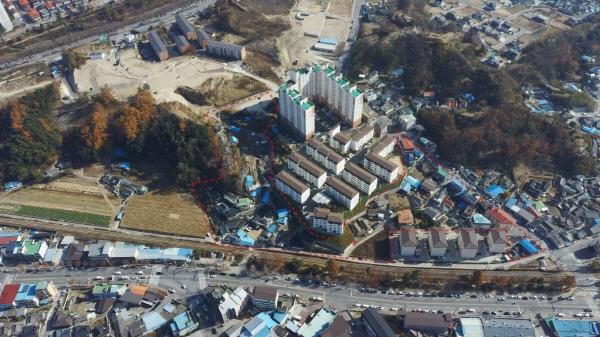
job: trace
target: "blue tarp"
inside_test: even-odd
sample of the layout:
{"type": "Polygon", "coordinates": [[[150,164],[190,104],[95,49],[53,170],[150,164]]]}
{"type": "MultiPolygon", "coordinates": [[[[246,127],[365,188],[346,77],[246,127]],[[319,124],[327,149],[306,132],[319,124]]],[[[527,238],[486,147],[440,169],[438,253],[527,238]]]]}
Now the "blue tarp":
{"type": "Polygon", "coordinates": [[[286,217],[282,217],[278,219],[277,222],[281,224],[286,224],[288,220],[288,218],[286,217]]]}
{"type": "Polygon", "coordinates": [[[538,249],[531,241],[527,239],[524,239],[519,242],[519,245],[524,249],[526,253],[530,255],[538,253],[539,250],[538,249]]]}
{"type": "Polygon", "coordinates": [[[127,154],[126,150],[122,148],[118,148],[114,150],[114,155],[118,157],[125,157],[127,154]]]}
{"type": "Polygon", "coordinates": [[[253,246],[255,242],[255,240],[251,237],[246,234],[243,230],[239,229],[238,229],[236,233],[239,239],[239,244],[243,246],[253,246]]]}
{"type": "Polygon", "coordinates": [[[253,176],[249,175],[245,177],[244,183],[247,189],[251,187],[254,185],[254,180],[253,176]]]}
{"type": "Polygon", "coordinates": [[[22,183],[17,181],[9,181],[4,184],[4,190],[10,190],[22,187],[22,183]]]}
{"type": "Polygon", "coordinates": [[[412,187],[416,189],[420,186],[421,182],[416,178],[410,175],[408,175],[407,177],[406,175],[405,182],[406,182],[412,186],[412,187]]]}
{"type": "Polygon", "coordinates": [[[263,195],[261,199],[261,204],[268,204],[270,200],[270,194],[268,190],[268,188],[263,195]]]}
{"type": "Polygon", "coordinates": [[[584,132],[589,133],[595,135],[600,135],[600,130],[596,128],[592,127],[590,127],[582,126],[581,129],[584,132]]]}
{"type": "Polygon", "coordinates": [[[238,133],[241,129],[238,127],[234,126],[230,126],[229,129],[232,133],[238,133]]]}
{"type": "Polygon", "coordinates": [[[493,198],[497,198],[500,195],[505,192],[505,189],[498,185],[494,184],[492,185],[490,185],[485,191],[485,193],[489,196],[493,198]]]}
{"type": "Polygon", "coordinates": [[[239,142],[237,137],[233,136],[230,136],[230,141],[235,144],[237,144],[239,142]]]}
{"type": "Polygon", "coordinates": [[[518,201],[516,198],[512,197],[510,198],[506,201],[505,206],[508,208],[510,208],[516,205],[518,201]]]}
{"type": "Polygon", "coordinates": [[[130,171],[131,167],[130,162],[121,162],[116,165],[117,167],[118,168],[123,170],[130,171]]]}
{"type": "Polygon", "coordinates": [[[267,231],[270,233],[274,233],[276,232],[278,228],[277,224],[273,223],[274,224],[270,224],[267,228],[267,231]]]}
{"type": "Polygon", "coordinates": [[[492,222],[487,218],[483,215],[479,213],[474,213],[471,218],[473,223],[479,225],[491,225],[492,222]]]}
{"type": "Polygon", "coordinates": [[[280,208],[282,209],[278,209],[276,212],[277,217],[280,218],[288,216],[288,210],[284,208],[280,208]]]}

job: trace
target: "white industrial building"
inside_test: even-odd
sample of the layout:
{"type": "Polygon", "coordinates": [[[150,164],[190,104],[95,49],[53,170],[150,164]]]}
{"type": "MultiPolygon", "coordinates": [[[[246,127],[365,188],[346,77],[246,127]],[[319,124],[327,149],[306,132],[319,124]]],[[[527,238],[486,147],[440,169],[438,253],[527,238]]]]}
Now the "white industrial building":
{"type": "Polygon", "coordinates": [[[287,166],[289,170],[293,172],[307,182],[320,189],[324,184],[326,179],[326,171],[317,165],[312,162],[307,158],[298,152],[293,152],[288,158],[287,166]]]}
{"type": "Polygon", "coordinates": [[[279,87],[279,100],[280,112],[279,116],[282,123],[290,128],[295,132],[296,136],[304,140],[311,138],[315,132],[315,107],[306,97],[302,97],[292,84],[284,84],[279,87]]]}
{"type": "Polygon", "coordinates": [[[313,158],[316,162],[335,174],[335,175],[339,175],[343,170],[346,163],[346,159],[342,156],[327,146],[313,139],[311,139],[306,142],[305,150],[309,157],[313,158]]]}
{"type": "Polygon", "coordinates": [[[399,166],[390,161],[373,152],[368,152],[370,153],[366,154],[363,160],[363,166],[378,177],[387,182],[390,183],[397,179],[399,170],[399,166]]]}
{"type": "Polygon", "coordinates": [[[335,200],[339,203],[344,206],[350,210],[354,209],[358,205],[359,199],[359,193],[354,189],[346,184],[336,177],[329,177],[326,182],[325,187],[325,192],[335,200]]]}
{"type": "Polygon", "coordinates": [[[378,180],[376,176],[370,173],[359,166],[353,163],[347,163],[343,172],[342,173],[342,179],[358,189],[361,192],[365,194],[370,195],[376,190],[378,180]]]}
{"type": "Polygon", "coordinates": [[[324,232],[332,234],[339,235],[343,234],[344,227],[344,223],[342,214],[340,213],[331,212],[329,209],[321,208],[315,208],[313,213],[312,224],[313,228],[324,232]]]}
{"type": "Polygon", "coordinates": [[[276,188],[280,191],[288,196],[293,200],[301,204],[303,204],[309,199],[310,195],[310,189],[303,183],[287,171],[283,170],[277,174],[275,179],[276,183],[276,188]]]}

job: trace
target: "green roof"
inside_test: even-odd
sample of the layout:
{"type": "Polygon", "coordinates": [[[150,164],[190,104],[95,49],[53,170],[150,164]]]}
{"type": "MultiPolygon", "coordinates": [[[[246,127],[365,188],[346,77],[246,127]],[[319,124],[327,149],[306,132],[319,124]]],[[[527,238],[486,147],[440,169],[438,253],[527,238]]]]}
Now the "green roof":
{"type": "Polygon", "coordinates": [[[298,70],[299,73],[303,75],[308,74],[309,70],[308,72],[308,69],[304,68],[302,68],[298,70]]]}
{"type": "Polygon", "coordinates": [[[349,84],[349,80],[345,79],[347,78],[341,77],[336,81],[338,85],[343,87],[344,86],[348,85],[349,84]]]}
{"type": "Polygon", "coordinates": [[[245,207],[251,205],[252,205],[252,200],[248,198],[240,198],[238,201],[237,206],[240,207],[245,207]]]}
{"type": "Polygon", "coordinates": [[[311,108],[312,106],[313,108],[313,104],[307,101],[305,102],[301,105],[301,108],[306,111],[307,110],[311,108]]]}
{"type": "Polygon", "coordinates": [[[294,97],[298,96],[299,94],[296,90],[292,89],[291,88],[288,92],[289,96],[293,98],[294,97]]]}
{"type": "Polygon", "coordinates": [[[24,250],[23,251],[24,256],[25,255],[30,255],[37,254],[39,251],[41,246],[41,242],[35,242],[28,240],[23,243],[24,250]]]}
{"type": "Polygon", "coordinates": [[[351,93],[353,97],[357,97],[361,95],[362,93],[359,89],[355,89],[351,91],[351,93]]]}
{"type": "Polygon", "coordinates": [[[335,73],[335,69],[330,66],[329,66],[325,68],[324,71],[325,72],[327,76],[329,76],[335,73]]]}
{"type": "Polygon", "coordinates": [[[279,87],[280,92],[282,90],[287,90],[288,87],[286,83],[284,83],[285,84],[281,84],[279,87]]]}
{"type": "Polygon", "coordinates": [[[93,286],[92,292],[93,294],[112,293],[118,293],[120,289],[121,289],[126,286],[122,284],[97,284],[93,286]]]}
{"type": "Polygon", "coordinates": [[[313,65],[312,68],[313,72],[317,72],[321,71],[321,66],[317,64],[313,65]]]}

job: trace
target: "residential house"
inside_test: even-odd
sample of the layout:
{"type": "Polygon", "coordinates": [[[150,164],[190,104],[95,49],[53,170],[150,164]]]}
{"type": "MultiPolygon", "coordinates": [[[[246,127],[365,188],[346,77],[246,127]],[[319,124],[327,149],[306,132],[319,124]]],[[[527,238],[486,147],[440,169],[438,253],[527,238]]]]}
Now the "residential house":
{"type": "Polygon", "coordinates": [[[443,336],[448,334],[451,330],[453,326],[453,316],[450,314],[441,314],[420,312],[400,311],[397,314],[397,319],[403,326],[405,332],[413,331],[424,334],[427,336],[443,336]]]}
{"type": "Polygon", "coordinates": [[[472,228],[460,228],[458,235],[458,244],[460,253],[460,257],[464,259],[470,259],[474,258],[477,254],[478,250],[478,241],[476,231],[472,228]]]}
{"type": "Polygon", "coordinates": [[[391,329],[390,327],[377,310],[372,308],[368,308],[362,312],[361,318],[361,322],[363,326],[367,332],[368,336],[373,337],[395,337],[396,335],[391,329]]]}
{"type": "Polygon", "coordinates": [[[242,287],[238,287],[232,294],[228,291],[222,295],[222,299],[218,307],[221,317],[224,322],[232,319],[240,317],[240,313],[245,309],[250,300],[250,297],[246,291],[242,287]]]}
{"type": "Polygon", "coordinates": [[[264,286],[255,286],[252,296],[252,302],[254,307],[261,311],[271,311],[277,309],[278,296],[278,292],[277,288],[270,287],[264,286]]]}
{"type": "Polygon", "coordinates": [[[428,240],[429,247],[430,251],[430,257],[441,257],[445,256],[448,245],[446,231],[444,228],[435,227],[430,229],[428,240]]]}
{"type": "Polygon", "coordinates": [[[505,230],[497,228],[493,228],[489,230],[489,231],[486,237],[486,241],[488,245],[489,252],[492,254],[496,254],[503,253],[506,247],[507,239],[506,237],[507,235],[505,230]]]}
{"type": "Polygon", "coordinates": [[[416,235],[416,231],[414,227],[402,227],[399,231],[399,235],[398,237],[400,249],[400,255],[404,257],[415,256],[416,250],[418,243],[416,235]]]}

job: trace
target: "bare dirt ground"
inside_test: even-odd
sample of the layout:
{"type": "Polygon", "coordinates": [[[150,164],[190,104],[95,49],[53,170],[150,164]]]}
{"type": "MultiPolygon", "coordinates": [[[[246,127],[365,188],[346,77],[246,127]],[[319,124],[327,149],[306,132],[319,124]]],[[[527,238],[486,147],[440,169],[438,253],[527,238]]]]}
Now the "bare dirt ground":
{"type": "Polygon", "coordinates": [[[92,94],[98,92],[104,86],[111,88],[115,96],[120,99],[125,99],[135,93],[139,87],[147,84],[158,102],[176,101],[188,106],[191,104],[182,97],[174,93],[175,88],[182,86],[197,87],[209,78],[222,77],[229,78],[233,76],[230,72],[224,71],[222,63],[190,56],[183,56],[158,63],[148,62],[137,58],[137,50],[131,49],[122,51],[120,66],[113,66],[112,62],[108,60],[89,61],[80,69],[75,71],[75,78],[81,91],[87,91],[92,94]]]}
{"type": "Polygon", "coordinates": [[[328,13],[345,17],[349,17],[351,14],[353,2],[353,0],[331,0],[329,4],[329,6],[327,10],[328,13]]]}
{"type": "Polygon", "coordinates": [[[174,192],[162,193],[155,192],[140,196],[136,196],[129,201],[125,215],[120,227],[130,229],[187,236],[202,237],[210,230],[210,225],[207,216],[202,209],[196,206],[192,196],[188,194],[182,194],[174,192]]]}
{"type": "Polygon", "coordinates": [[[25,67],[17,68],[16,70],[4,75],[0,76],[0,101],[6,98],[23,94],[27,91],[50,84],[52,82],[52,78],[50,74],[49,69],[45,64],[40,63],[25,67]]]}
{"type": "Polygon", "coordinates": [[[245,76],[235,76],[231,79],[217,78],[211,78],[202,83],[202,85],[197,89],[205,98],[208,104],[216,106],[220,106],[267,90],[268,89],[264,83],[245,76]]]}
{"type": "Polygon", "coordinates": [[[96,183],[96,178],[90,177],[74,177],[70,176],[61,178],[47,184],[39,184],[4,195],[0,200],[0,207],[9,207],[12,205],[21,205],[75,211],[110,216],[112,217],[117,211],[119,206],[119,202],[117,198],[107,193],[104,188],[96,183]]]}
{"type": "Polygon", "coordinates": [[[299,11],[310,13],[317,13],[323,11],[328,7],[329,1],[327,0],[299,0],[297,3],[296,9],[299,11]]]}

